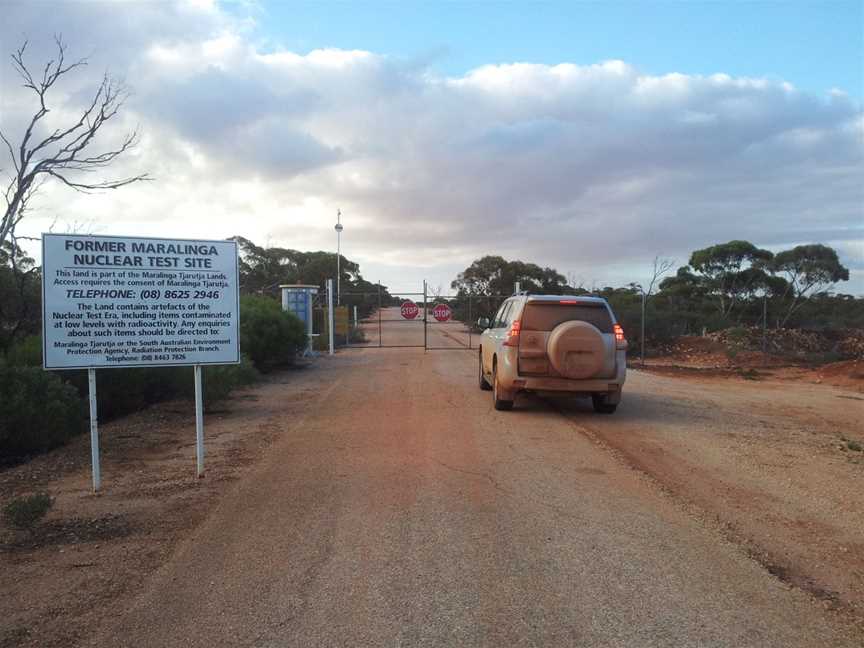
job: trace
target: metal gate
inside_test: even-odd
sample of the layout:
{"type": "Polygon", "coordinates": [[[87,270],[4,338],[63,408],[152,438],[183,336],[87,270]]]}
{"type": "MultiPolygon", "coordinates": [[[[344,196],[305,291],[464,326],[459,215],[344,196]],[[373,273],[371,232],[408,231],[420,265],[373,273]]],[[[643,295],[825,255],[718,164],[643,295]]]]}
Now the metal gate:
{"type": "Polygon", "coordinates": [[[493,317],[503,301],[512,295],[480,295],[469,293],[452,295],[443,294],[427,295],[427,307],[425,311],[425,350],[470,350],[476,348],[477,338],[482,331],[476,324],[479,317],[493,317]],[[444,318],[440,315],[447,315],[449,310],[449,317],[444,318]],[[442,313],[441,305],[447,308],[442,313]]]}
{"type": "Polygon", "coordinates": [[[425,281],[422,292],[390,292],[378,284],[375,291],[342,291],[337,308],[347,307],[349,322],[344,337],[337,336],[337,345],[343,348],[422,348],[426,350],[468,350],[476,348],[476,337],[480,332],[476,325],[478,317],[493,317],[501,303],[511,295],[431,294],[425,281]]]}
{"type": "Polygon", "coordinates": [[[424,348],[425,344],[424,320],[422,315],[425,301],[423,292],[395,292],[385,291],[379,283],[376,291],[343,291],[339,299],[342,305],[348,307],[349,323],[349,330],[343,346],[347,348],[424,348]],[[417,311],[413,318],[402,316],[400,306],[408,301],[417,305],[417,311]]]}

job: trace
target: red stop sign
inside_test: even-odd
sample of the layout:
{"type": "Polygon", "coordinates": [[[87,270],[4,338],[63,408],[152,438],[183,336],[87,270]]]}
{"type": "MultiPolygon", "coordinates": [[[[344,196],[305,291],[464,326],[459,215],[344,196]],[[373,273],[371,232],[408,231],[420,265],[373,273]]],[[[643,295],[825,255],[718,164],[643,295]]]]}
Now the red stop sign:
{"type": "Polygon", "coordinates": [[[400,309],[402,317],[406,319],[412,319],[416,318],[419,313],[419,309],[416,303],[410,300],[409,300],[402,303],[400,309]]]}
{"type": "Polygon", "coordinates": [[[432,314],[435,319],[440,322],[445,322],[451,319],[452,315],[451,308],[446,304],[437,304],[433,309],[432,314]]]}

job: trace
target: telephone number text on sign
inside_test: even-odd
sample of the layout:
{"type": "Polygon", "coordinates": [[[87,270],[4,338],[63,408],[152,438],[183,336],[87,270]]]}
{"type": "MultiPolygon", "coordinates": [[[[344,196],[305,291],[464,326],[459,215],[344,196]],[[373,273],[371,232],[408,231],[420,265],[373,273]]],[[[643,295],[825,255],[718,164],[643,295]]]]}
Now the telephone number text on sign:
{"type": "Polygon", "coordinates": [[[132,290],[93,290],[67,289],[67,298],[74,299],[132,299],[157,300],[161,299],[172,300],[199,299],[220,299],[220,291],[177,291],[143,290],[139,292],[132,290]]]}
{"type": "Polygon", "coordinates": [[[237,247],[234,241],[199,241],[46,234],[43,238],[43,350],[44,366],[49,369],[191,364],[223,364],[239,362],[239,320],[237,247]]]}

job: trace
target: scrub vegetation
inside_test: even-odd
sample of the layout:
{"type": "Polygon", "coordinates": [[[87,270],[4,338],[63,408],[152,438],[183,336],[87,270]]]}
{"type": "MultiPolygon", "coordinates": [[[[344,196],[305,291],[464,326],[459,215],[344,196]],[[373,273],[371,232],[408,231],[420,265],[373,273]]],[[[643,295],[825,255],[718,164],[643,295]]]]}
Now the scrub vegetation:
{"type": "MultiPolygon", "coordinates": [[[[835,249],[819,244],[798,246],[775,255],[746,241],[731,241],[694,251],[686,265],[659,281],[657,291],[646,290],[646,345],[651,349],[660,349],[681,337],[728,330],[730,341],[739,340],[734,350],[743,350],[748,342],[760,337],[764,326],[772,340],[797,340],[800,336],[777,333],[791,329],[811,331],[823,338],[827,348],[842,339],[841,330],[864,328],[864,299],[834,291],[835,284],[849,279],[849,271],[840,263],[835,249]],[[750,333],[754,328],[760,331],[758,337],[750,333]]],[[[476,260],[451,283],[459,296],[451,303],[458,319],[466,320],[470,296],[472,317],[492,316],[501,301],[493,296],[509,295],[518,280],[523,290],[541,294],[593,294],[607,298],[635,348],[640,344],[642,296],[643,287],[634,282],[622,287],[587,287],[568,280],[555,269],[518,261],[509,261],[499,256],[487,256],[476,260]]],[[[843,357],[854,357],[856,349],[824,348],[826,361],[832,351],[843,357]]]]}
{"type": "Polygon", "coordinates": [[[53,506],[53,499],[46,493],[39,493],[31,495],[14,498],[3,506],[3,517],[10,526],[20,529],[31,529],[38,521],[42,519],[53,506]]]}
{"type": "MultiPolygon", "coordinates": [[[[706,334],[723,336],[733,353],[749,350],[760,337],[763,324],[784,347],[773,351],[792,351],[784,341],[807,340],[808,360],[817,361],[861,356],[860,349],[843,345],[842,329],[864,329],[864,299],[834,292],[833,287],[850,276],[833,249],[822,245],[805,245],[775,254],[742,240],[695,250],[686,265],[659,281],[646,301],[646,343],[650,351],[673,343],[678,337],[706,334]],[[815,346],[810,338],[818,337],[824,344],[815,346]]],[[[87,375],[84,371],[46,372],[41,369],[41,268],[12,241],[0,245],[0,460],[13,460],[56,447],[86,428],[87,375]]],[[[333,253],[261,247],[242,237],[234,237],[240,246],[241,344],[243,363],[204,368],[204,393],[207,404],[227,397],[233,388],[253,382],[259,374],[291,363],[306,344],[303,323],[282,310],[277,299],[280,283],[306,283],[323,287],[336,265],[333,253]]],[[[495,312],[502,296],[510,294],[516,281],[533,293],[596,294],[609,300],[635,349],[640,343],[642,288],[638,284],[590,290],[567,279],[555,269],[488,255],[473,262],[451,285],[459,296],[451,301],[455,317],[467,322],[470,297],[472,319],[495,312]]],[[[108,420],[171,398],[193,398],[192,367],[115,369],[97,372],[100,419],[108,420]]],[[[363,279],[358,263],[341,258],[342,303],[367,316],[380,303],[387,306],[398,301],[386,289],[363,279]]]]}
{"type": "MultiPolygon", "coordinates": [[[[41,318],[41,268],[11,241],[0,247],[0,464],[18,462],[29,456],[52,449],[84,431],[87,425],[87,376],[85,371],[46,372],[42,369],[41,318]]],[[[225,399],[234,388],[252,383],[263,373],[291,364],[306,343],[304,325],[296,317],[283,311],[275,298],[259,295],[243,295],[240,310],[240,336],[243,353],[240,365],[205,366],[203,376],[205,406],[225,399]]],[[[194,399],[193,369],[189,367],[114,368],[96,373],[100,420],[105,421],[145,408],[154,403],[175,398],[194,399]]]]}

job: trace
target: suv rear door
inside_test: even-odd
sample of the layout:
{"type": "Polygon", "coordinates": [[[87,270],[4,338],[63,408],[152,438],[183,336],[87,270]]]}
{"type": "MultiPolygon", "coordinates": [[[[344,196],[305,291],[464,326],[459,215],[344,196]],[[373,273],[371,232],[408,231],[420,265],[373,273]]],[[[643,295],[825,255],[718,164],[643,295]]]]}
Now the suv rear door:
{"type": "Polygon", "coordinates": [[[542,375],[576,378],[610,378],[616,375],[616,344],[612,314],[605,302],[574,298],[555,300],[529,298],[522,314],[522,329],[519,348],[519,374],[542,375]],[[593,367],[587,376],[575,370],[575,362],[584,365],[589,360],[593,367]],[[568,322],[583,322],[589,326],[579,325],[580,331],[566,332],[568,322]],[[562,335],[568,335],[571,339],[561,340],[562,335]],[[575,373],[569,372],[572,365],[575,373]]]}

